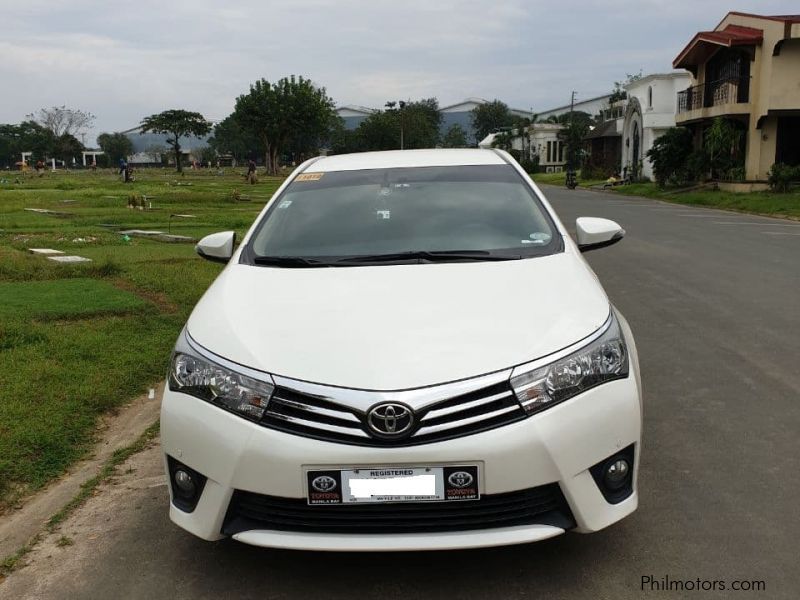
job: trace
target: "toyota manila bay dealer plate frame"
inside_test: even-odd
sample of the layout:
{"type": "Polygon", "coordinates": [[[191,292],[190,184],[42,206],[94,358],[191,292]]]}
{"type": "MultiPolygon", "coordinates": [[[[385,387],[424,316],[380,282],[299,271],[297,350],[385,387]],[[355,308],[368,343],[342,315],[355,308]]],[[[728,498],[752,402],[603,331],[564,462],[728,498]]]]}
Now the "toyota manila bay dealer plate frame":
{"type": "Polygon", "coordinates": [[[439,502],[480,500],[478,465],[449,465],[433,467],[373,467],[353,469],[311,469],[306,471],[308,495],[307,500],[310,505],[405,502],[439,502]]]}

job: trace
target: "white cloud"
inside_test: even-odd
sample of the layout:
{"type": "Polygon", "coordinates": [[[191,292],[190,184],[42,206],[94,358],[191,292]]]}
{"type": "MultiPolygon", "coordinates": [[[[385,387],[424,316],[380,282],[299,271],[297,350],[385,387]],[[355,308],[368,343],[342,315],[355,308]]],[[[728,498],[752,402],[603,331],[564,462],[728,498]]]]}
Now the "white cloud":
{"type": "MultiPolygon", "coordinates": [[[[214,119],[230,113],[236,96],[245,92],[251,82],[261,77],[273,80],[296,72],[322,84],[337,102],[380,106],[389,98],[438,97],[443,105],[471,96],[502,99],[513,106],[541,110],[564,103],[573,89],[584,99],[605,92],[627,73],[669,70],[672,59],[697,30],[714,27],[729,8],[724,0],[672,0],[586,0],[579,2],[506,0],[488,4],[485,0],[411,0],[387,2],[372,0],[312,0],[249,2],[225,5],[217,0],[140,0],[133,5],[81,0],[61,4],[42,0],[0,0],[4,34],[0,40],[0,122],[16,122],[39,107],[65,104],[97,114],[97,131],[122,129],[135,125],[142,117],[174,106],[197,110],[214,119]]],[[[745,0],[738,9],[771,14],[796,12],[795,0],[745,0]]]]}

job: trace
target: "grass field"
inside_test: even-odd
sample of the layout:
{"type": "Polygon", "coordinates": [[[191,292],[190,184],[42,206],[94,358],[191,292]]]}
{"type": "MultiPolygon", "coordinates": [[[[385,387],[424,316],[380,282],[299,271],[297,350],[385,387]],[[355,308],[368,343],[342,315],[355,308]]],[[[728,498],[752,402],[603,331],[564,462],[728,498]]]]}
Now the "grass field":
{"type": "Polygon", "coordinates": [[[800,189],[796,189],[788,193],[775,193],[767,191],[762,192],[742,193],[725,192],[718,190],[702,190],[681,192],[669,189],[663,190],[653,183],[639,183],[630,185],[614,187],[614,191],[622,194],[643,196],[682,204],[704,206],[751,213],[785,217],[800,218],[800,189]]]}
{"type": "Polygon", "coordinates": [[[172,344],[196,301],[222,268],[195,256],[193,243],[167,243],[135,236],[127,240],[118,232],[120,228],[158,230],[198,238],[210,232],[233,229],[241,236],[281,182],[279,178],[262,178],[257,185],[247,185],[238,172],[188,172],[182,177],[167,169],[138,170],[135,183],[122,184],[112,172],[47,173],[42,176],[0,173],[0,512],[60,474],[92,446],[98,416],[145,392],[164,377],[172,344]],[[30,253],[29,248],[51,248],[90,258],[93,262],[73,265],[58,264],[30,253]],[[147,195],[153,210],[127,209],[129,194],[147,195]],[[27,208],[41,208],[64,214],[57,216],[23,210],[27,208]],[[233,189],[248,197],[250,201],[233,201],[233,189]],[[169,217],[176,214],[191,214],[193,218],[169,217]]]}
{"type": "MultiPolygon", "coordinates": [[[[738,193],[710,190],[681,191],[674,189],[661,189],[655,183],[648,182],[614,187],[610,191],[621,194],[647,197],[681,204],[703,206],[744,212],[782,217],[800,218],[800,189],[795,189],[789,193],[756,192],[748,193],[738,193]]],[[[538,183],[563,186],[565,182],[565,173],[538,173],[531,176],[538,183]]],[[[579,187],[590,187],[604,184],[604,180],[584,180],[578,177],[579,187]]]]}
{"type": "MultiPolygon", "coordinates": [[[[566,173],[562,172],[560,173],[537,173],[530,175],[535,182],[546,184],[564,186],[565,182],[566,173]]],[[[579,173],[577,181],[579,187],[587,187],[595,185],[602,184],[605,180],[585,180],[581,178],[579,173]]]]}

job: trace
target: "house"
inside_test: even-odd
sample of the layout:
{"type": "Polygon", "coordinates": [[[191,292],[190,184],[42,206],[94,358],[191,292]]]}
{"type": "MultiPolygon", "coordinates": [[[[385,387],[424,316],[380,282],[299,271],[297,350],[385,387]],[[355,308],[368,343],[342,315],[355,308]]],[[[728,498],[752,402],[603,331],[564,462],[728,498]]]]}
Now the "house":
{"type": "MultiPolygon", "coordinates": [[[[490,102],[482,98],[471,97],[457,103],[446,106],[440,108],[440,113],[442,117],[440,128],[441,135],[444,135],[451,126],[458,125],[466,132],[466,137],[469,143],[474,143],[475,133],[472,123],[472,112],[476,107],[490,102]]],[[[510,113],[515,116],[523,118],[532,118],[533,112],[521,109],[509,108],[510,113]]]]}
{"type": "Polygon", "coordinates": [[[713,30],[698,32],[674,60],[673,67],[691,72],[693,84],[677,94],[676,124],[690,127],[694,134],[696,146],[703,144],[703,134],[717,116],[727,119],[741,130],[745,177],[749,181],[764,181],[773,163],[800,164],[800,15],[764,16],[730,11],[713,30]]]}
{"type": "Polygon", "coordinates": [[[620,168],[622,173],[629,174],[635,178],[641,177],[653,179],[652,163],[646,156],[656,139],[676,124],[675,108],[676,94],[691,84],[691,76],[684,72],[671,72],[673,73],[652,74],[630,82],[624,86],[627,95],[621,127],[620,168]]]}
{"type": "MultiPolygon", "coordinates": [[[[511,140],[511,149],[519,151],[523,159],[538,160],[539,170],[545,172],[561,172],[566,167],[566,144],[561,138],[561,132],[565,127],[559,124],[537,122],[527,127],[527,140],[521,135],[517,129],[510,130],[513,136],[511,140]]],[[[483,148],[491,148],[499,133],[491,133],[478,143],[478,147],[483,148]]]]}
{"type": "MultiPolygon", "coordinates": [[[[458,125],[464,130],[468,142],[473,145],[475,138],[475,132],[472,125],[472,111],[478,106],[488,103],[486,99],[472,97],[450,105],[440,107],[439,111],[442,117],[439,134],[444,135],[451,126],[458,125]]],[[[355,130],[369,115],[376,113],[378,109],[354,105],[345,105],[337,108],[336,112],[344,121],[345,130],[355,130]]],[[[510,108],[511,115],[527,118],[531,118],[534,113],[525,110],[510,108]]]]}
{"type": "MultiPolygon", "coordinates": [[[[606,119],[597,125],[593,126],[585,138],[588,164],[595,175],[605,177],[619,174],[621,170],[622,142],[622,131],[623,117],[606,119]]],[[[618,103],[623,104],[624,100],[618,103]]]]}
{"type": "Polygon", "coordinates": [[[530,142],[529,146],[532,160],[538,157],[539,170],[545,172],[560,172],[566,168],[566,144],[561,138],[561,132],[565,127],[559,124],[538,122],[528,126],[528,131],[530,142]]]}
{"type": "Polygon", "coordinates": [[[598,115],[600,112],[608,109],[611,95],[607,95],[599,96],[584,100],[577,101],[572,104],[568,104],[537,113],[537,119],[540,121],[546,121],[553,117],[559,117],[572,111],[577,112],[584,112],[592,116],[598,115]]]}

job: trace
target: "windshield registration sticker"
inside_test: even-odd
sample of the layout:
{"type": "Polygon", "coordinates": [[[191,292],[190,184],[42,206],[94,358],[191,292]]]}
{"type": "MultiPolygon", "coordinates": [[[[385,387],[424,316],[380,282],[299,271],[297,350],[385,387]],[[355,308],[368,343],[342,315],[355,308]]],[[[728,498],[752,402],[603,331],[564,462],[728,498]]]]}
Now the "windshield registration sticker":
{"type": "Polygon", "coordinates": [[[311,181],[318,181],[323,177],[324,173],[322,172],[318,172],[314,173],[303,173],[297,176],[294,181],[300,182],[311,181]]]}

